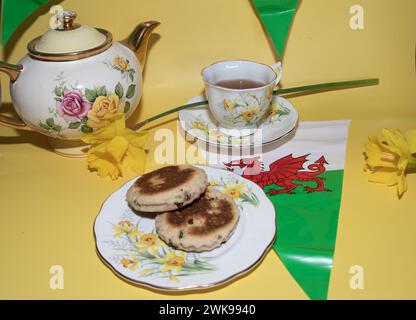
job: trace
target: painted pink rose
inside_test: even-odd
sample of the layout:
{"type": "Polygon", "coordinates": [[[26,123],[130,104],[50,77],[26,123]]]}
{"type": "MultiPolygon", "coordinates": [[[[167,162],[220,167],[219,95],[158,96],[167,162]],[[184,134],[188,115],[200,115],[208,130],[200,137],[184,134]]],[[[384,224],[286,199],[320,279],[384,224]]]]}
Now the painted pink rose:
{"type": "Polygon", "coordinates": [[[88,102],[83,100],[82,93],[79,89],[75,89],[73,90],[65,90],[64,93],[63,100],[57,102],[57,112],[60,116],[69,121],[73,122],[77,122],[81,119],[87,115],[87,113],[91,107],[91,104],[88,102]]]}

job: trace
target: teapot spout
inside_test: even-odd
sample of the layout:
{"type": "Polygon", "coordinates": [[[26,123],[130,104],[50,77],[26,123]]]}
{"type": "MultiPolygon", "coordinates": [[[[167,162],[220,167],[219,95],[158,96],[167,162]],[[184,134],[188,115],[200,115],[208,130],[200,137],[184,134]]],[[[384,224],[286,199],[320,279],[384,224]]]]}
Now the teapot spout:
{"type": "Polygon", "coordinates": [[[133,51],[135,52],[143,70],[144,65],[146,60],[147,48],[149,39],[152,32],[161,22],[155,21],[145,21],[147,22],[140,23],[133,31],[127,39],[122,42],[133,51]]]}

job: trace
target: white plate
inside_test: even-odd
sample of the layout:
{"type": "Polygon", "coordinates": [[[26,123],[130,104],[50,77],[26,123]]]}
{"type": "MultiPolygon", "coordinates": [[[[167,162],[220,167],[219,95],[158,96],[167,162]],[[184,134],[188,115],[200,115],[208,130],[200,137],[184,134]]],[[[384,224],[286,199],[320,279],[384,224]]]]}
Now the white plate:
{"type": "Polygon", "coordinates": [[[209,252],[197,253],[188,253],[170,248],[159,239],[155,232],[155,225],[153,215],[139,216],[129,207],[125,199],[126,192],[136,179],[132,179],[109,197],[104,203],[95,221],[94,228],[95,239],[98,252],[103,261],[117,274],[128,281],[160,290],[186,290],[206,288],[222,284],[244,274],[256,266],[271,247],[275,239],[276,233],[276,216],[274,206],[258,185],[231,172],[219,169],[201,166],[207,173],[211,188],[215,188],[224,192],[235,191],[235,200],[240,212],[240,219],[233,234],[227,242],[220,247],[209,252]]]}
{"type": "MultiPolygon", "coordinates": [[[[259,126],[257,131],[254,135],[241,137],[234,137],[226,135],[219,127],[218,123],[213,117],[207,105],[181,110],[179,113],[179,117],[181,128],[190,135],[197,139],[208,143],[225,147],[247,147],[267,144],[283,138],[295,128],[298,120],[298,113],[291,103],[287,100],[279,96],[274,96],[272,100],[270,111],[259,126]]],[[[203,96],[199,96],[191,99],[186,103],[191,103],[205,100],[203,96]]]]}

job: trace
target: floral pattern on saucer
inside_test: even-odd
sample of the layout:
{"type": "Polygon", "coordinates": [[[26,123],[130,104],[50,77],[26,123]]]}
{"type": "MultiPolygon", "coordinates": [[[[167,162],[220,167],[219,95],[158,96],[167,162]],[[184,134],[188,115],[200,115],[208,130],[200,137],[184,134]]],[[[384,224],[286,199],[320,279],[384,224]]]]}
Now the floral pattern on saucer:
{"type": "MultiPolygon", "coordinates": [[[[252,136],[254,135],[239,137],[230,136],[224,133],[219,126],[217,121],[211,115],[208,105],[195,108],[181,110],[179,113],[179,118],[182,129],[194,137],[203,141],[218,145],[229,147],[244,147],[268,143],[281,138],[295,128],[298,120],[298,113],[291,103],[287,100],[281,97],[273,96],[271,105],[261,121],[258,129],[262,129],[262,134],[260,139],[252,136]]],[[[197,97],[187,102],[190,103],[202,100],[202,97],[197,97]]],[[[227,107],[233,108],[234,101],[226,101],[227,107]]]]}

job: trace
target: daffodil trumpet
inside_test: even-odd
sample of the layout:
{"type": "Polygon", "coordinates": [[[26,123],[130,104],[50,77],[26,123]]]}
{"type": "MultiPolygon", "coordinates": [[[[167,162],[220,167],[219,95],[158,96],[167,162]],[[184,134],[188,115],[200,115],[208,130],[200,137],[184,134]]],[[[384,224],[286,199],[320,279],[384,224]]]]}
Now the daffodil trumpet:
{"type": "Polygon", "coordinates": [[[110,176],[113,181],[122,175],[122,167],[130,167],[138,174],[143,174],[146,155],[145,147],[147,139],[147,131],[136,131],[126,128],[124,113],[119,113],[109,119],[104,127],[90,133],[83,134],[82,141],[91,145],[88,151],[87,157],[88,167],[92,170],[97,171],[100,177],[110,176]]]}
{"type": "Polygon", "coordinates": [[[383,136],[384,140],[380,142],[377,138],[370,136],[369,141],[365,146],[366,166],[365,170],[368,174],[368,181],[383,184],[390,186],[396,186],[398,196],[400,199],[407,190],[406,174],[416,172],[416,129],[403,133],[399,130],[387,129],[383,129],[383,136]]]}

